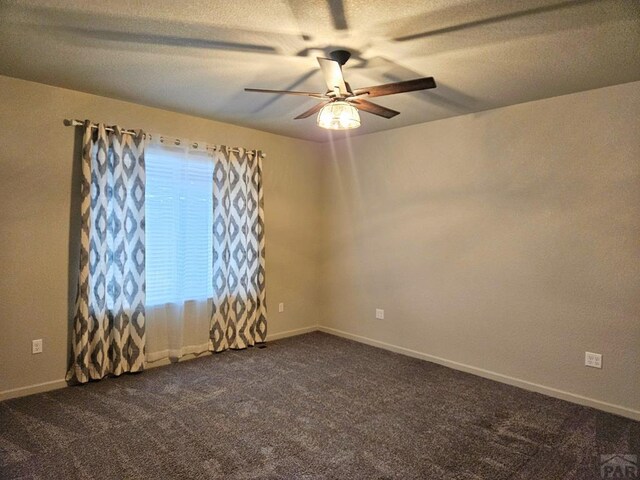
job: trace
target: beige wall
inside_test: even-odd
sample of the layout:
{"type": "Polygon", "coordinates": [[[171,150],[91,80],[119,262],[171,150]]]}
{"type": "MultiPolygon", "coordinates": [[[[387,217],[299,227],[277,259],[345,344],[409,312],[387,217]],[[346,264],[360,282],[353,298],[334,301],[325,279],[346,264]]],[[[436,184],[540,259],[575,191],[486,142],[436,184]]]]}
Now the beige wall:
{"type": "Polygon", "coordinates": [[[318,236],[321,164],[314,144],[303,141],[101,97],[0,76],[0,391],[63,379],[66,366],[70,288],[75,295],[73,280],[69,286],[70,257],[72,266],[77,265],[76,250],[70,251],[70,214],[72,195],[74,129],[63,126],[63,118],[89,119],[209,142],[263,149],[267,154],[264,166],[267,267],[267,287],[270,335],[318,324],[318,260],[320,241],[318,236]],[[31,339],[44,338],[44,354],[31,355],[31,339]],[[277,302],[285,302],[285,312],[278,313],[277,302]]]}
{"type": "Polygon", "coordinates": [[[327,175],[325,197],[325,227],[328,237],[323,256],[325,310],[322,324],[334,329],[600,401],[640,412],[640,82],[636,82],[358,137],[326,146],[327,175]],[[603,370],[583,367],[585,351],[603,353],[603,370]],[[385,309],[386,320],[375,320],[375,307],[385,309]]]}
{"type": "Polygon", "coordinates": [[[63,378],[66,362],[69,308],[76,252],[68,247],[77,227],[72,222],[74,131],[62,125],[62,118],[85,118],[213,142],[264,149],[268,275],[267,280],[271,335],[319,324],[340,332],[429,355],[635,411],[640,411],[640,141],[640,82],[622,85],[389,131],[321,145],[165,111],[0,76],[0,392],[63,378]],[[603,370],[583,367],[585,350],[604,354],[603,370]],[[44,338],[44,354],[31,356],[30,343],[33,338],[44,338]],[[385,308],[385,320],[374,319],[374,308],[385,308]],[[281,301],[287,305],[284,314],[273,308],[281,301]]]}

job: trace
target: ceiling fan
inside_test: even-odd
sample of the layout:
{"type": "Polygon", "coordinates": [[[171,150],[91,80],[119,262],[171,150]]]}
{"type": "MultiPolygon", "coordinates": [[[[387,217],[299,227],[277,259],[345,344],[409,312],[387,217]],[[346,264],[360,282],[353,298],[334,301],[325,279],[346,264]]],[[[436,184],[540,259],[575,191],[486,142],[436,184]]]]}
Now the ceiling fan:
{"type": "Polygon", "coordinates": [[[400,112],[369,102],[366,98],[377,97],[406,92],[435,88],[436,84],[433,77],[426,77],[405,81],[354,89],[344,80],[342,66],[349,60],[351,53],[345,50],[335,50],[330,53],[330,58],[317,57],[328,90],[324,93],[304,92],[297,91],[245,88],[245,91],[267,93],[306,96],[322,100],[315,106],[299,115],[294,119],[303,119],[319,112],[317,119],[318,126],[328,129],[341,130],[356,128],[360,126],[359,109],[388,119],[397,116],[400,112]]]}

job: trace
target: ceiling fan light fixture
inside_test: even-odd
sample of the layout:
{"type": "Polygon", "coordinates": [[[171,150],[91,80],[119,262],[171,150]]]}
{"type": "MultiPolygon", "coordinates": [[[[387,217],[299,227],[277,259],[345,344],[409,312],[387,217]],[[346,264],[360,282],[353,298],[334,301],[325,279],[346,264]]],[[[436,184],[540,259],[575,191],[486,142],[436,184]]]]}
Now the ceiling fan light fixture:
{"type": "Polygon", "coordinates": [[[322,128],[334,130],[343,130],[352,129],[360,127],[360,117],[357,109],[352,105],[346,101],[338,100],[325,105],[320,111],[317,118],[317,125],[322,128]]]}

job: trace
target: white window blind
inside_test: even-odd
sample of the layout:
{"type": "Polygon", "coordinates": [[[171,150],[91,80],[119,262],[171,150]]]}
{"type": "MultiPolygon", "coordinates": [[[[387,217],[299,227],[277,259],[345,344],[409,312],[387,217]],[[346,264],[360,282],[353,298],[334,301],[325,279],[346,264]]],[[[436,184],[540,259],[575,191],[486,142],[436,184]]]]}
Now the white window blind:
{"type": "Polygon", "coordinates": [[[146,171],[146,302],[149,307],[171,303],[182,303],[192,300],[204,300],[212,297],[212,184],[213,162],[207,154],[202,152],[190,152],[186,149],[149,144],[145,152],[146,171]]]}

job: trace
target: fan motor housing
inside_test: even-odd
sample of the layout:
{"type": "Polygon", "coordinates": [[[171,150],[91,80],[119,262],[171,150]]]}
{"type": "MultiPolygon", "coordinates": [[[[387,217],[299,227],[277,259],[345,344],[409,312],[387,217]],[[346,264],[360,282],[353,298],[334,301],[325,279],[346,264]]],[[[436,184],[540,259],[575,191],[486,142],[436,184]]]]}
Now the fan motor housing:
{"type": "Polygon", "coordinates": [[[330,57],[337,62],[342,66],[348,61],[351,55],[350,51],[344,50],[335,50],[331,52],[330,53],[330,57]]]}

